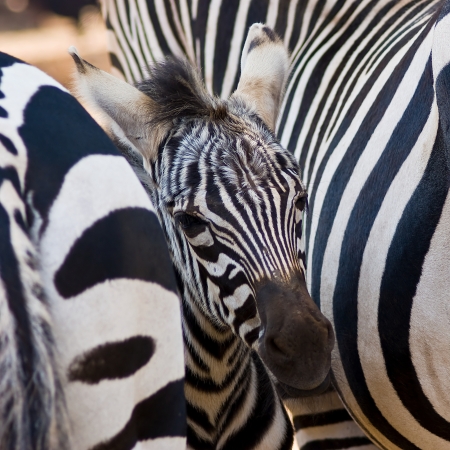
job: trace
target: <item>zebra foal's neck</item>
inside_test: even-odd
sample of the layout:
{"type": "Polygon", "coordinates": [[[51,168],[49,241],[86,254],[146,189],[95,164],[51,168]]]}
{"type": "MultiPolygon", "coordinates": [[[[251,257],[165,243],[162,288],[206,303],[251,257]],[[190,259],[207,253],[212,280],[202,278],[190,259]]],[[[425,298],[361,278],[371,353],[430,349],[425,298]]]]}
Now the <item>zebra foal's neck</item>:
{"type": "Polygon", "coordinates": [[[335,340],[330,323],[321,314],[306,290],[303,264],[302,219],[306,201],[306,191],[300,178],[298,165],[292,155],[280,146],[273,133],[288,73],[288,55],[280,39],[266,26],[256,23],[250,29],[242,56],[242,73],[238,88],[226,102],[209,94],[195,69],[184,60],[168,59],[149,68],[149,77],[135,88],[93,67],[73,52],[78,71],[78,88],[81,96],[104,113],[108,133],[136,166],[136,155],[142,155],[146,175],[139,169],[155,206],[168,243],[182,296],[186,365],[186,394],[189,429],[188,444],[195,449],[288,449],[293,441],[292,427],[271,380],[291,395],[304,395],[324,391],[329,385],[330,354],[335,340]]]}
{"type": "Polygon", "coordinates": [[[193,448],[244,448],[291,449],[293,443],[292,428],[284,407],[265,368],[256,352],[250,349],[228,329],[220,329],[213,326],[210,321],[199,312],[191,307],[192,303],[183,298],[183,334],[185,342],[185,359],[186,369],[185,388],[188,416],[188,443],[193,448]]]}

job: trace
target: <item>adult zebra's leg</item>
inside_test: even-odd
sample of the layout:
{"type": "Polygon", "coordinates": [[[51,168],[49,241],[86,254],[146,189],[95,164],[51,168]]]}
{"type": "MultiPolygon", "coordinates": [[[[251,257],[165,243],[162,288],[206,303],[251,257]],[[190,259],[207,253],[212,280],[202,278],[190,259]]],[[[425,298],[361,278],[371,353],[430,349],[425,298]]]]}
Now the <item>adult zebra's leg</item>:
{"type": "Polygon", "coordinates": [[[334,389],[330,388],[327,392],[321,395],[313,397],[298,399],[286,399],[285,403],[292,416],[299,450],[345,449],[374,450],[377,448],[365,435],[361,429],[353,420],[345,408],[334,389]]]}

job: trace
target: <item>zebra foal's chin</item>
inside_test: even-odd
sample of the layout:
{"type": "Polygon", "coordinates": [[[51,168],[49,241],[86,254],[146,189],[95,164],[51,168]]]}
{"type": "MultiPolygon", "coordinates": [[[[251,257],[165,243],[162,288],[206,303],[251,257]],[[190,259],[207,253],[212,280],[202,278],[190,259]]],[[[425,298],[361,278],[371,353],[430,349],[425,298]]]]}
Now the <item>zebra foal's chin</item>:
{"type": "Polygon", "coordinates": [[[171,58],[149,67],[148,78],[134,87],[101,71],[80,58],[74,49],[70,50],[77,67],[77,89],[80,97],[103,113],[106,130],[134,167],[155,205],[170,249],[182,299],[186,368],[185,388],[188,416],[188,443],[191,448],[287,449],[293,445],[293,429],[274,385],[291,396],[322,392],[329,384],[330,356],[334,343],[334,334],[330,323],[320,312],[308,293],[305,282],[302,237],[302,215],[307,203],[306,191],[300,178],[298,164],[290,153],[280,146],[273,133],[288,74],[288,55],[281,41],[269,27],[257,23],[250,28],[242,57],[242,73],[237,90],[226,102],[208,94],[196,70],[185,60],[171,58]]]}

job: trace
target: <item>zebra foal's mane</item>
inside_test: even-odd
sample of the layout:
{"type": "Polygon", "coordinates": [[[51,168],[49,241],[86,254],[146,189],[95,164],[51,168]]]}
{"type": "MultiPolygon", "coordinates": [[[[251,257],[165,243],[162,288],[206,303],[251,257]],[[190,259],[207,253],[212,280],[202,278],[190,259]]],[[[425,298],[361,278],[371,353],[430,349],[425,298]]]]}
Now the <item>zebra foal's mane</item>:
{"type": "Polygon", "coordinates": [[[204,86],[199,73],[186,59],[174,57],[169,57],[148,67],[148,77],[136,86],[139,90],[153,100],[153,117],[148,124],[156,126],[176,121],[181,118],[193,118],[208,117],[212,120],[219,120],[224,118],[227,113],[227,109],[225,103],[209,94],[204,86]]]}

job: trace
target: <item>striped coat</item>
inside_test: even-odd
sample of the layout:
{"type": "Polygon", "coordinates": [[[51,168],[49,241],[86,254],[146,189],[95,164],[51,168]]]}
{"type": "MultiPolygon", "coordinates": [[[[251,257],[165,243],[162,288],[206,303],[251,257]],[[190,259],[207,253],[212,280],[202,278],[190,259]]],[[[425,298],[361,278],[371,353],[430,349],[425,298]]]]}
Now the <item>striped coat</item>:
{"type": "Polygon", "coordinates": [[[102,131],[68,92],[52,79],[35,68],[4,54],[0,54],[0,420],[0,449],[180,449],[185,448],[184,368],[179,305],[174,276],[165,241],[152,205],[129,166],[102,131]]]}

